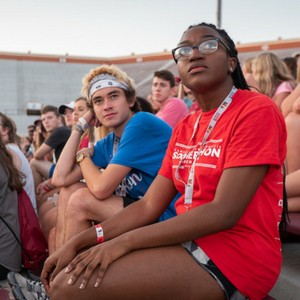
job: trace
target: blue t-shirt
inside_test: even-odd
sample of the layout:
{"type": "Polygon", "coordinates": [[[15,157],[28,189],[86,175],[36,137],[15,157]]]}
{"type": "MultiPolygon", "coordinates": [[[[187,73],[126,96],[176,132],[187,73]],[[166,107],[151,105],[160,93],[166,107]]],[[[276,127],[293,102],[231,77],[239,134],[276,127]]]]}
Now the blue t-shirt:
{"type": "Polygon", "coordinates": [[[172,133],[171,127],[166,123],[154,115],[146,112],[138,112],[132,117],[126,125],[119,141],[117,152],[113,155],[113,147],[115,135],[113,132],[96,143],[92,159],[95,165],[99,167],[106,168],[108,164],[118,164],[132,168],[126,178],[126,194],[133,199],[140,199],[146,192],[159,170],[172,133]]]}

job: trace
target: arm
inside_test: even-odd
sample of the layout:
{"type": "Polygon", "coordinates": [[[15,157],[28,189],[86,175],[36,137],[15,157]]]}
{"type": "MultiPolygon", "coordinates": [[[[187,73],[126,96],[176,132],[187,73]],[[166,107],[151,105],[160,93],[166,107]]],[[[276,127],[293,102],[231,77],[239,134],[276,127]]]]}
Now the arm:
{"type": "Polygon", "coordinates": [[[295,171],[291,173],[289,173],[286,177],[286,189],[288,198],[296,197],[300,197],[300,169],[299,169],[295,171]]]}
{"type": "Polygon", "coordinates": [[[300,96],[297,98],[296,98],[293,104],[292,111],[298,114],[300,114],[300,96]]]}
{"type": "MultiPolygon", "coordinates": [[[[107,224],[107,235],[105,232],[105,239],[108,240],[132,229],[154,222],[166,208],[173,198],[177,193],[172,181],[162,176],[158,175],[150,187],[147,192],[148,196],[130,205],[114,216],[107,224]],[[115,227],[114,222],[115,220],[119,225],[115,227]],[[164,189],[160,189],[161,185],[163,185],[164,189]],[[152,202],[150,199],[157,199],[152,202]],[[123,211],[127,211],[124,215],[123,211]]],[[[55,252],[46,260],[41,277],[45,286],[49,288],[49,283],[62,269],[66,267],[79,252],[91,246],[97,245],[96,230],[92,227],[75,236],[71,239],[62,247],[55,252]]]]}
{"type": "MultiPolygon", "coordinates": [[[[68,271],[72,270],[75,264],[77,268],[72,275],[72,282],[75,282],[80,273],[90,264],[89,254],[94,258],[97,256],[97,264],[93,266],[92,270],[86,271],[83,283],[86,284],[92,271],[101,263],[101,272],[97,282],[101,281],[108,266],[115,260],[129,252],[138,249],[177,244],[230,228],[235,225],[243,213],[260,184],[268,168],[267,166],[259,166],[257,167],[243,167],[228,169],[224,171],[219,183],[214,200],[207,204],[203,205],[163,222],[156,223],[147,226],[143,226],[153,222],[166,207],[177,191],[174,186],[172,181],[160,175],[158,175],[143,199],[129,206],[111,218],[102,223],[105,239],[107,243],[101,244],[95,247],[95,251],[91,250],[77,256],[68,267],[68,271]],[[77,263],[81,261],[80,268],[77,263]],[[236,178],[239,178],[238,183],[236,178]]],[[[95,243],[95,231],[93,228],[86,231],[86,235],[83,233],[75,237],[68,243],[71,249],[82,249],[84,243],[88,244],[87,238],[89,234],[89,246],[91,245],[92,235],[95,243]]],[[[50,266],[47,263],[42,275],[44,281],[50,272],[50,266]]]]}
{"type": "MultiPolygon", "coordinates": [[[[129,251],[145,248],[167,245],[171,245],[196,239],[200,237],[231,228],[237,223],[259,186],[268,169],[268,166],[256,166],[254,167],[238,167],[225,170],[222,175],[217,188],[214,200],[211,202],[193,209],[184,214],[179,215],[166,221],[143,227],[142,220],[146,215],[137,216],[142,213],[140,211],[130,212],[130,221],[128,217],[129,211],[122,210],[116,218],[112,218],[102,223],[106,240],[119,235],[124,229],[129,232],[119,237],[125,241],[129,251]],[[130,230],[137,227],[141,228],[131,231],[130,230]],[[238,183],[236,178],[239,178],[238,183]]],[[[156,184],[152,184],[145,196],[144,202],[149,202],[147,207],[148,211],[146,217],[148,217],[147,222],[151,222],[151,214],[149,213],[152,209],[156,212],[155,208],[158,203],[155,199],[162,199],[162,197],[166,197],[165,193],[160,197],[161,192],[163,189],[160,182],[155,180],[156,184]]]]}
{"type": "Polygon", "coordinates": [[[296,99],[300,97],[300,84],[298,84],[294,90],[285,98],[281,105],[281,109],[284,117],[285,117],[292,111],[293,103],[294,103],[296,99]]]}
{"type": "Polygon", "coordinates": [[[21,169],[21,160],[18,155],[17,155],[15,151],[14,151],[9,148],[7,148],[8,151],[11,155],[12,156],[15,167],[20,171],[21,169]]]}
{"type": "MultiPolygon", "coordinates": [[[[70,136],[61,153],[56,166],[53,176],[52,180],[52,184],[59,186],[65,186],[77,182],[82,179],[82,175],[81,171],[79,167],[76,163],[76,155],[80,143],[81,135],[84,133],[74,128],[72,131],[70,136]]],[[[93,112],[89,111],[83,116],[87,123],[94,122],[94,117],[93,112]]],[[[88,153],[92,156],[92,151],[88,153]]],[[[81,124],[81,122],[77,122],[77,124],[81,124]]]]}
{"type": "Polygon", "coordinates": [[[68,140],[61,153],[56,165],[52,179],[52,184],[59,187],[69,185],[76,182],[83,178],[79,167],[75,162],[75,158],[80,140],[81,135],[79,131],[75,130],[72,130],[71,134],[68,140]]]}
{"type": "Polygon", "coordinates": [[[44,159],[44,157],[48,154],[52,152],[50,151],[54,150],[49,146],[47,144],[43,143],[34,153],[34,158],[38,160],[40,160],[44,159]]]}
{"type": "MultiPolygon", "coordinates": [[[[106,169],[100,172],[98,167],[95,166],[91,159],[87,157],[80,163],[80,167],[84,178],[88,187],[91,192],[97,199],[102,200],[106,199],[112,195],[117,187],[122,181],[125,176],[130,172],[131,168],[125,166],[114,164],[109,164],[106,169]]],[[[83,153],[87,150],[82,150],[83,153]]]]}
{"type": "Polygon", "coordinates": [[[284,99],[292,93],[288,92],[283,92],[281,93],[280,93],[276,96],[274,98],[275,103],[276,103],[280,110],[281,110],[282,102],[283,104],[284,99]]]}

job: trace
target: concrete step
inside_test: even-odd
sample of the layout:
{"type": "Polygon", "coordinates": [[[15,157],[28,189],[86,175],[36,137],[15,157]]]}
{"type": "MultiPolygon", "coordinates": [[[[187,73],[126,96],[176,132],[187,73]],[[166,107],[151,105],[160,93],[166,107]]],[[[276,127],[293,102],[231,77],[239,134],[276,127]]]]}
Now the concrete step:
{"type": "Polygon", "coordinates": [[[0,300],[13,300],[15,299],[13,295],[10,287],[7,281],[8,280],[1,280],[0,283],[0,300]]]}
{"type": "Polygon", "coordinates": [[[285,243],[282,245],[283,263],[281,272],[276,284],[269,294],[269,295],[277,300],[296,300],[300,299],[300,243],[285,243]]]}

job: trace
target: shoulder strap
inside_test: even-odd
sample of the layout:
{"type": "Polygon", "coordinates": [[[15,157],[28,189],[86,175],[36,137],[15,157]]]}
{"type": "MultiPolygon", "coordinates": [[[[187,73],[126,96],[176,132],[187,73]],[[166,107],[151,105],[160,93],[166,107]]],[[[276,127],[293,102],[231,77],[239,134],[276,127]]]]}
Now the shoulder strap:
{"type": "Polygon", "coordinates": [[[1,215],[0,218],[7,227],[11,232],[17,241],[20,246],[21,246],[23,253],[25,253],[25,255],[29,258],[27,259],[31,260],[31,257],[30,256],[24,248],[20,240],[12,229],[4,219],[1,215]]]}
{"type": "Polygon", "coordinates": [[[21,242],[15,233],[5,220],[4,221],[3,217],[0,216],[0,217],[3,222],[11,232],[15,238],[22,248],[23,248],[21,242]]]}

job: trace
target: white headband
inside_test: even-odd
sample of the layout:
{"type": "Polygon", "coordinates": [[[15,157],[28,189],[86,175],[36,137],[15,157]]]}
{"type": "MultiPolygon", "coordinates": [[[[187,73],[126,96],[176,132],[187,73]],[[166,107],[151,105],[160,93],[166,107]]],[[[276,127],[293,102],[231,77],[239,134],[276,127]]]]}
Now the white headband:
{"type": "Polygon", "coordinates": [[[125,90],[129,90],[129,88],[125,83],[117,81],[115,77],[109,74],[102,74],[95,76],[90,82],[89,94],[89,98],[98,90],[109,87],[118,87],[125,90]]]}

